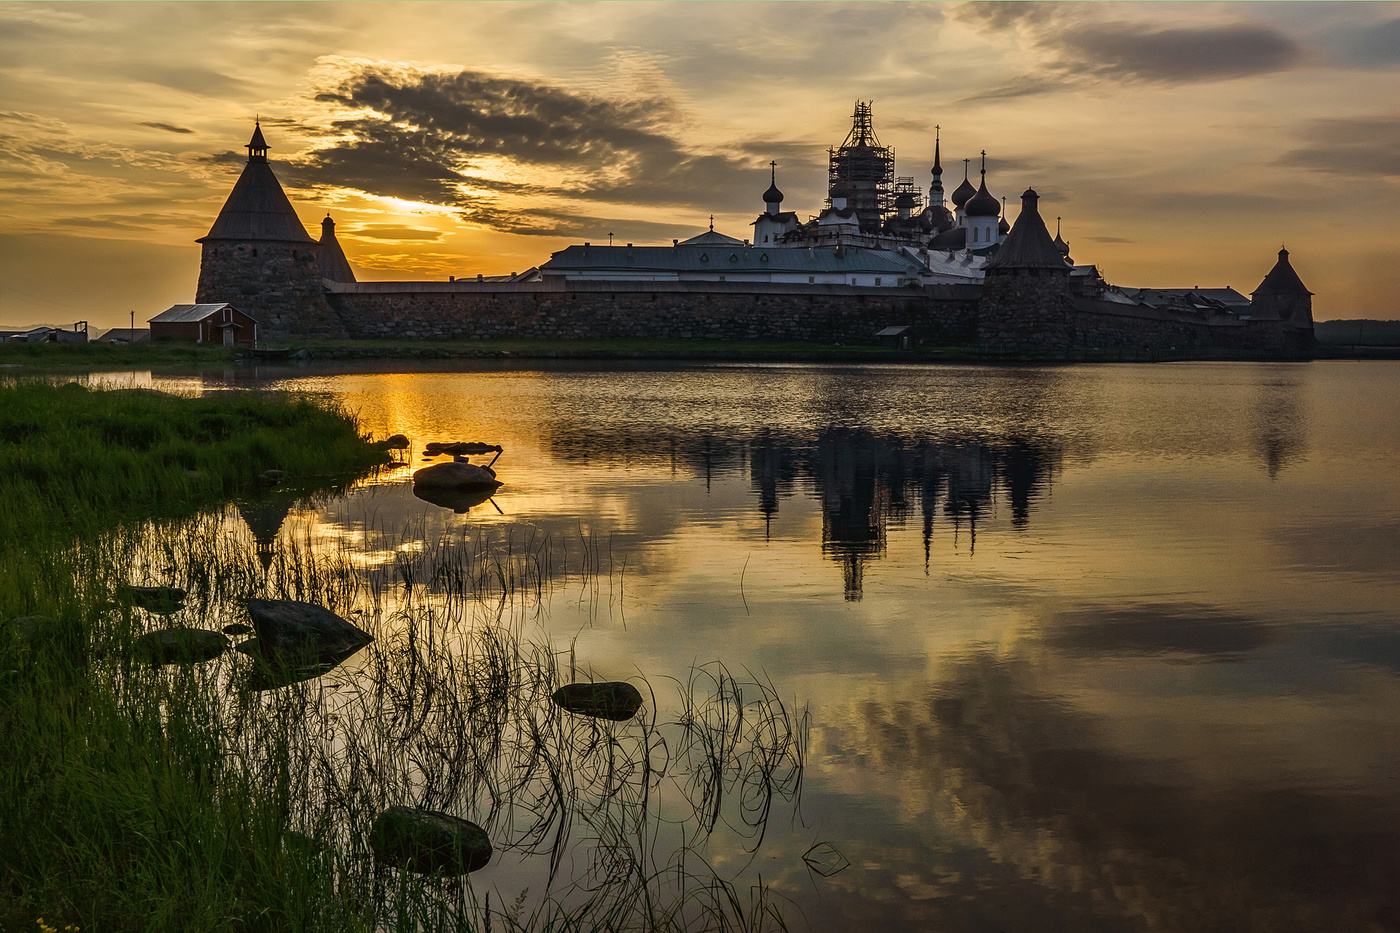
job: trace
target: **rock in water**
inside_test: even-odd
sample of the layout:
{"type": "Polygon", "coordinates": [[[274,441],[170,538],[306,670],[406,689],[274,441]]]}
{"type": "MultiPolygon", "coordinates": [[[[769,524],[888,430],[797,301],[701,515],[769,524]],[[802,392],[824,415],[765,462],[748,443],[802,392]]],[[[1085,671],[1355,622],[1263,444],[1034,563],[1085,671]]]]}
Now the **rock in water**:
{"type": "Polygon", "coordinates": [[[265,654],[317,656],[352,653],[373,641],[373,637],[341,617],[318,605],[290,600],[247,599],[246,604],[255,630],[265,654]]]}
{"type": "Polygon", "coordinates": [[[633,717],[642,706],[642,696],[634,686],[625,682],[605,682],[601,683],[574,683],[559,688],[552,696],[553,701],[562,708],[572,713],[616,721],[624,721],[633,717]]]}
{"type": "Polygon", "coordinates": [[[448,875],[461,875],[488,865],[492,852],[491,844],[484,830],[476,824],[444,813],[400,806],[395,806],[380,814],[371,828],[370,845],[377,859],[422,874],[438,872],[448,875]]]}
{"type": "Polygon", "coordinates": [[[498,486],[474,487],[458,487],[444,488],[431,486],[415,485],[413,489],[414,496],[429,503],[453,510],[456,514],[464,514],[472,508],[489,500],[495,495],[498,486]]]}
{"type": "Polygon", "coordinates": [[[410,445],[409,439],[403,434],[399,433],[391,436],[381,443],[388,450],[400,450],[407,449],[410,445]]]}
{"type": "Polygon", "coordinates": [[[436,464],[414,471],[413,480],[415,486],[434,488],[497,487],[501,485],[494,473],[486,468],[468,463],[455,461],[436,464]]]}
{"type": "Polygon", "coordinates": [[[241,623],[231,623],[222,627],[222,631],[228,635],[236,636],[252,634],[254,630],[248,625],[241,623]]]}
{"type": "Polygon", "coordinates": [[[182,608],[186,593],[182,588],[161,586],[139,586],[123,585],[116,588],[116,599],[157,614],[170,614],[182,608]]]}
{"type": "Polygon", "coordinates": [[[133,647],[136,658],[151,664],[192,663],[210,660],[222,654],[230,645],[229,639],[220,632],[200,629],[169,629],[144,634],[136,639],[133,647]]]}

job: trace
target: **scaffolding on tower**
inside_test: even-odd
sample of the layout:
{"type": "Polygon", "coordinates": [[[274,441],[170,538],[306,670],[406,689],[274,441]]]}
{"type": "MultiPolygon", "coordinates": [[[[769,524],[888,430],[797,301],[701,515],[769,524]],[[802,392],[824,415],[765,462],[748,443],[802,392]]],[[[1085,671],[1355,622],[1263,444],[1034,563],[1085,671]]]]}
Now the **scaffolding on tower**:
{"type": "Polygon", "coordinates": [[[894,213],[894,149],[880,145],[873,128],[870,103],[857,100],[855,105],[852,128],[844,143],[838,149],[829,149],[829,207],[831,191],[842,185],[851,191],[847,206],[856,210],[861,232],[879,234],[885,219],[894,213]]]}

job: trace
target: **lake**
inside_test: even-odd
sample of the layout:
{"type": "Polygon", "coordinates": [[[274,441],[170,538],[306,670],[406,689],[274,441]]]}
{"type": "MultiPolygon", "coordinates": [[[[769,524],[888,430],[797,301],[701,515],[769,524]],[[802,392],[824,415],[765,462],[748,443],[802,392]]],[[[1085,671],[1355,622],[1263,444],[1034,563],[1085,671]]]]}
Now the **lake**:
{"type": "MultiPolygon", "coordinates": [[[[628,366],[467,364],[455,371],[377,372],[327,364],[152,381],[158,387],[262,386],[328,395],[358,414],[365,430],[413,438],[406,463],[341,498],[292,509],[279,533],[356,552],[366,572],[453,534],[505,548],[545,540],[559,568],[586,559],[592,572],[539,588],[530,626],[581,678],[638,683],[660,722],[679,715],[677,692],[698,666],[767,685],[794,715],[807,711],[800,795],[774,798],[761,834],[733,814],[699,852],[742,893],[762,878],[794,930],[1400,930],[1400,399],[1400,363],[1319,362],[1306,364],[1198,363],[1061,367],[726,365],[628,366]],[[497,495],[457,510],[416,499],[408,477],[428,440],[500,443],[497,495]]],[[[509,903],[537,870],[508,850],[471,883],[509,903]]]]}

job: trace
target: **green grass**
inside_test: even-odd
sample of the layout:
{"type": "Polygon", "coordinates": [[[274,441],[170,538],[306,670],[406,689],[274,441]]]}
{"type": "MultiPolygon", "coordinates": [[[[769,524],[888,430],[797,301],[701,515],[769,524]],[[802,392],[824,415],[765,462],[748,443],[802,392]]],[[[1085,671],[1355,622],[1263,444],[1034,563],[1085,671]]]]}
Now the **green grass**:
{"type": "Polygon", "coordinates": [[[0,387],[0,512],[17,532],[0,539],[0,617],[41,614],[53,621],[33,640],[0,630],[0,932],[75,925],[87,931],[520,930],[755,930],[782,927],[778,901],[769,885],[746,886],[708,870],[703,849],[713,834],[733,832],[738,850],[756,851],[775,808],[796,804],[806,752],[806,719],[764,681],[738,680],[716,662],[702,667],[674,690],[646,688],[645,714],[621,725],[568,716],[548,697],[576,674],[546,638],[527,638],[554,587],[611,588],[606,544],[581,535],[566,542],[517,530],[470,532],[460,526],[433,540],[414,529],[364,529],[361,541],[318,541],[285,529],[270,555],[243,518],[245,498],[301,502],[382,456],[358,438],[353,419],[302,399],[241,394],[202,400],[19,383],[0,387]],[[274,690],[256,690],[251,660],[233,651],[203,665],[148,667],[131,650],[136,635],[169,626],[214,629],[241,618],[242,601],[252,596],[313,601],[353,620],[377,637],[345,670],[274,690]],[[402,804],[449,810],[485,826],[501,859],[532,860],[547,877],[543,886],[494,896],[460,881],[377,866],[368,847],[368,826],[385,807],[402,804]],[[169,617],[149,614],[115,599],[119,586],[160,582],[187,590],[187,606],[169,617]],[[286,470],[292,490],[260,491],[249,479],[269,468],[286,470]],[[364,554],[394,555],[366,567],[364,554]]]}
{"type": "Polygon", "coordinates": [[[80,369],[98,370],[134,366],[174,366],[188,364],[228,363],[234,360],[240,351],[236,349],[217,345],[162,341],[153,343],[113,344],[95,342],[83,343],[35,343],[4,341],[0,343],[0,366],[24,371],[49,369],[54,370],[80,369]]]}

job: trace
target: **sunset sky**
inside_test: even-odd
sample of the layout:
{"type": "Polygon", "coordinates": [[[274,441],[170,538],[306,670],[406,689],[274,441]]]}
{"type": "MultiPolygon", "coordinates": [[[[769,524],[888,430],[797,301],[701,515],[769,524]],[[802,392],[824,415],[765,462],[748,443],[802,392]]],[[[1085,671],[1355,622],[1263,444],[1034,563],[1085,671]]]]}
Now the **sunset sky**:
{"type": "Polygon", "coordinates": [[[896,172],[927,190],[936,124],[941,125],[947,189],[961,180],[961,161],[987,150],[989,188],[1016,218],[1021,190],[1036,187],[1043,216],[1062,216],[1075,261],[1095,263],[1117,285],[1256,287],[1285,243],[1321,318],[1400,317],[1400,3],[1018,4],[786,3],[540,4],[10,3],[0,5],[0,326],[85,319],[104,328],[147,319],[173,303],[193,301],[199,246],[241,168],[254,117],[260,115],[277,174],[314,236],[327,210],[359,278],[385,280],[509,273],[537,265],[572,241],[663,243],[704,230],[713,212],[716,230],[747,238],[775,159],[785,207],[805,218],[821,209],[828,148],[844,140],[855,99],[873,100],[876,134],[896,151],[896,172]]]}

